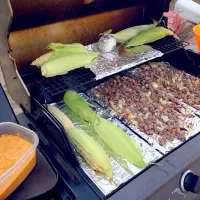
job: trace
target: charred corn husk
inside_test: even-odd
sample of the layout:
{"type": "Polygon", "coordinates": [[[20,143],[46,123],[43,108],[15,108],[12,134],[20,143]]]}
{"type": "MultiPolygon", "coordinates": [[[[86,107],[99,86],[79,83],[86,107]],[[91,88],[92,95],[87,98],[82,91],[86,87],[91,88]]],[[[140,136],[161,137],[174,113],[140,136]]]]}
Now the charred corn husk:
{"type": "Polygon", "coordinates": [[[164,28],[165,27],[155,27],[157,28],[153,28],[146,31],[142,32],[135,37],[130,40],[126,45],[128,47],[132,47],[141,45],[150,43],[158,40],[164,38],[164,37],[169,35],[173,35],[173,32],[169,30],[164,28]]]}
{"type": "Polygon", "coordinates": [[[83,131],[74,127],[74,126],[70,119],[56,107],[51,105],[48,105],[48,109],[51,114],[59,121],[66,131],[70,140],[74,147],[81,156],[83,157],[93,170],[100,172],[107,175],[111,180],[112,178],[112,170],[109,158],[105,151],[102,148],[97,142],[95,142],[93,138],[88,135],[83,131]]]}
{"type": "Polygon", "coordinates": [[[53,77],[53,76],[66,74],[68,72],[77,68],[84,67],[85,67],[100,53],[98,52],[94,52],[90,53],[82,53],[72,54],[56,58],[44,64],[41,68],[41,72],[43,76],[48,77],[53,77]]]}
{"type": "Polygon", "coordinates": [[[158,24],[157,20],[156,22],[155,20],[153,24],[143,25],[131,27],[118,32],[114,34],[113,34],[118,43],[124,43],[131,39],[132,38],[138,35],[140,32],[145,31],[152,28],[156,27],[158,24]]]}
{"type": "Polygon", "coordinates": [[[39,67],[40,67],[49,61],[53,60],[54,59],[59,57],[76,53],[87,53],[87,51],[85,47],[81,44],[79,43],[69,44],[65,44],[65,45],[61,43],[50,43],[47,48],[53,50],[41,56],[32,62],[31,65],[33,65],[39,67]]]}

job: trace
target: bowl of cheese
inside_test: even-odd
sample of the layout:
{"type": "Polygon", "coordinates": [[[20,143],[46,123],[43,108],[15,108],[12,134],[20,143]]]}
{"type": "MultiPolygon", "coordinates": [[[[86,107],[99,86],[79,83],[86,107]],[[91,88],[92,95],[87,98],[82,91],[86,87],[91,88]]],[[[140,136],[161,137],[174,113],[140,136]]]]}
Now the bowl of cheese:
{"type": "Polygon", "coordinates": [[[4,200],[20,185],[34,168],[36,164],[36,149],[39,142],[38,136],[32,131],[28,129],[17,124],[8,122],[3,122],[5,123],[0,123],[0,200],[4,200]]]}

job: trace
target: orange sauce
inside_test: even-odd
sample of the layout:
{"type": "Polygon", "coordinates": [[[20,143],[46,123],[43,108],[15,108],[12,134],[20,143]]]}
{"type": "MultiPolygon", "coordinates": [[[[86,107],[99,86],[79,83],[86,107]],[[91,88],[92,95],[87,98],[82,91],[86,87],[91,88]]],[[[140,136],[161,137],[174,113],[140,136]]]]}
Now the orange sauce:
{"type": "MultiPolygon", "coordinates": [[[[31,147],[32,145],[31,143],[21,138],[17,135],[15,135],[3,134],[0,138],[0,178],[5,173],[23,157],[31,147]]],[[[8,178],[1,183],[0,184],[0,200],[3,200],[7,198],[23,181],[31,171],[35,165],[36,163],[36,152],[33,152],[25,162],[21,163],[21,164],[8,178]]]]}

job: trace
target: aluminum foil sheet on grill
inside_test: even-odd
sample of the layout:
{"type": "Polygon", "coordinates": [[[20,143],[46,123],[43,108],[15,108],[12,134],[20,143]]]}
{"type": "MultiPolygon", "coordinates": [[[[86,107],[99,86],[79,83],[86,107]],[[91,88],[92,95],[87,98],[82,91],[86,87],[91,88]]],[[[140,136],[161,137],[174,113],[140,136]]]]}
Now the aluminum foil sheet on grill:
{"type": "Polygon", "coordinates": [[[87,92],[87,94],[103,107],[108,109],[112,115],[116,116],[120,120],[131,128],[135,132],[146,140],[150,145],[164,153],[168,152],[182,143],[192,136],[196,134],[200,131],[200,119],[198,116],[198,111],[193,107],[191,107],[192,103],[198,103],[198,92],[196,83],[197,81],[195,77],[188,75],[182,71],[172,68],[165,63],[161,62],[157,63],[151,63],[148,65],[144,65],[130,72],[125,76],[116,76],[108,81],[87,92]],[[180,95],[181,99],[177,101],[177,93],[180,95]],[[195,81],[195,88],[192,88],[192,82],[195,81]],[[191,96],[191,94],[197,98],[195,101],[191,96]],[[177,88],[177,84],[180,87],[182,84],[181,88],[177,88]],[[177,90],[177,89],[183,89],[184,91],[177,90]],[[191,104],[189,107],[187,103],[191,104]]]}
{"type": "MultiPolygon", "coordinates": [[[[52,104],[57,107],[71,119],[75,126],[75,127],[79,128],[83,130],[97,141],[104,149],[107,153],[110,159],[112,167],[113,173],[113,180],[111,181],[105,176],[94,171],[89,166],[83,158],[76,152],[77,157],[83,170],[97,186],[105,195],[109,194],[123,183],[127,181],[143,169],[136,167],[120,157],[116,156],[112,151],[93,130],[93,129],[85,125],[78,116],[77,116],[62,102],[58,102],[60,103],[52,104]]],[[[95,106],[96,112],[112,122],[124,130],[126,134],[130,136],[133,141],[137,146],[137,148],[142,152],[143,158],[145,162],[154,162],[159,159],[162,155],[157,151],[152,148],[149,144],[139,137],[124,125],[120,121],[114,117],[110,115],[97,104],[92,101],[85,95],[81,94],[82,97],[95,106]]]]}
{"type": "MultiPolygon", "coordinates": [[[[145,45],[141,46],[135,48],[127,49],[123,46],[118,46],[111,52],[107,53],[103,53],[91,62],[90,66],[88,66],[91,70],[96,76],[96,80],[98,80],[111,75],[122,71],[128,69],[137,65],[161,56],[164,54],[157,50],[156,50],[149,46],[145,45]]],[[[98,43],[95,43],[90,45],[86,46],[87,51],[90,52],[95,51],[99,51],[98,43]]]]}

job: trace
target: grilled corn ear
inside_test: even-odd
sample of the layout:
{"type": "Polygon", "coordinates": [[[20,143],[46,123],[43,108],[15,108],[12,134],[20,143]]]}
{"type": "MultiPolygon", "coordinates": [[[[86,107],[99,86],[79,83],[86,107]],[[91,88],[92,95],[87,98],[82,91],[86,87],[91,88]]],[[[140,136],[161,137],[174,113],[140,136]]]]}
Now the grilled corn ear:
{"type": "Polygon", "coordinates": [[[127,159],[127,161],[138,167],[143,168],[147,166],[148,164],[144,162],[142,156],[141,152],[137,149],[130,137],[120,128],[118,127],[114,124],[107,120],[103,118],[98,118],[100,119],[96,119],[93,126],[95,131],[113,151],[125,159],[127,159]]]}
{"type": "Polygon", "coordinates": [[[173,32],[169,30],[164,28],[165,27],[155,27],[157,28],[153,28],[146,31],[142,32],[135,37],[130,40],[126,45],[128,47],[132,47],[141,45],[150,43],[158,40],[164,38],[164,37],[169,35],[173,35],[173,32]]]}
{"type": "Polygon", "coordinates": [[[53,50],[67,48],[71,48],[84,47],[82,44],[78,43],[67,44],[57,43],[51,43],[45,48],[53,50]]]}
{"type": "Polygon", "coordinates": [[[94,52],[90,53],[82,53],[72,54],[56,58],[44,64],[41,68],[41,72],[43,76],[48,77],[53,77],[53,76],[66,74],[68,72],[77,68],[84,67],[84,66],[86,67],[98,54],[99,56],[99,52],[94,52]]]}
{"type": "Polygon", "coordinates": [[[131,39],[132,38],[138,35],[140,32],[145,31],[152,28],[156,27],[158,24],[157,20],[156,22],[155,20],[153,24],[143,25],[131,27],[118,32],[114,34],[113,34],[118,43],[124,43],[131,39]]]}
{"type": "Polygon", "coordinates": [[[38,66],[36,67],[41,67],[43,65],[52,57],[54,52],[52,51],[50,52],[49,52],[41,56],[32,62],[31,65],[38,66]]]}
{"type": "Polygon", "coordinates": [[[74,128],[74,126],[71,120],[62,112],[56,107],[52,105],[48,105],[47,107],[49,112],[61,123],[66,131],[68,131],[74,128]]]}
{"type": "Polygon", "coordinates": [[[74,127],[74,126],[70,119],[62,112],[59,109],[52,105],[48,105],[48,109],[51,114],[59,121],[66,131],[69,138],[69,139],[79,154],[83,157],[93,170],[100,172],[107,175],[111,180],[113,175],[112,170],[109,158],[105,151],[102,148],[95,140],[83,131],[74,127]]]}
{"type": "Polygon", "coordinates": [[[98,116],[97,115],[89,106],[88,102],[87,102],[76,92],[72,90],[68,90],[65,94],[64,97],[64,101],[68,106],[71,109],[83,120],[85,121],[87,126],[93,127],[95,131],[102,139],[117,155],[117,156],[121,156],[123,159],[127,159],[132,164],[142,168],[147,166],[148,164],[143,161],[141,152],[137,149],[135,145],[129,136],[120,128],[111,122],[105,119],[98,116]]]}
{"type": "Polygon", "coordinates": [[[111,179],[112,179],[112,170],[111,166],[110,161],[106,153],[100,146],[97,142],[93,141],[95,140],[93,139],[83,131],[79,129],[74,128],[69,131],[68,135],[70,139],[70,140],[76,149],[80,154],[94,170],[99,172],[104,173],[111,179]]]}
{"type": "Polygon", "coordinates": [[[31,65],[33,65],[39,67],[40,67],[49,61],[53,60],[54,59],[59,57],[76,53],[87,53],[87,51],[85,47],[81,44],[79,43],[69,44],[65,44],[65,45],[61,43],[52,43],[48,45],[47,48],[53,50],[41,56],[32,62],[31,65]]]}
{"type": "Polygon", "coordinates": [[[64,95],[63,99],[66,105],[77,115],[83,120],[84,120],[91,123],[97,118],[96,115],[90,107],[88,103],[88,102],[85,101],[76,91],[72,90],[67,90],[64,95]]]}

